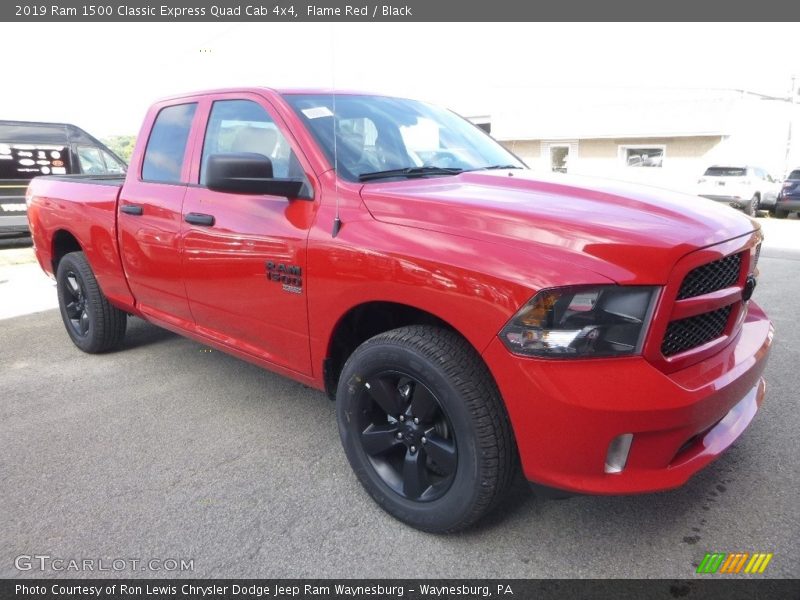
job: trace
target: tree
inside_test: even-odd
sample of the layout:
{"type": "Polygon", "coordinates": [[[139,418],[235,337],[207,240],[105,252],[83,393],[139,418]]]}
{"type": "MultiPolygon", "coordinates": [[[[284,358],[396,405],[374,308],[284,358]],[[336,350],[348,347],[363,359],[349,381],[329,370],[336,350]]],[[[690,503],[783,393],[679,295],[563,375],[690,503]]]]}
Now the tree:
{"type": "Polygon", "coordinates": [[[136,136],[128,135],[117,135],[115,136],[110,136],[101,140],[108,147],[121,158],[127,162],[129,162],[133,151],[136,139],[136,136]]]}

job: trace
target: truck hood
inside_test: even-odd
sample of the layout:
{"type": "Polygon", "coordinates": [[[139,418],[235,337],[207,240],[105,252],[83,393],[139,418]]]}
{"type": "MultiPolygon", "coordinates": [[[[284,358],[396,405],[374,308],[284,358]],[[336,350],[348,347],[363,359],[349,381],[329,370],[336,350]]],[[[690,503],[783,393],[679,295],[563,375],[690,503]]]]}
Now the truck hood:
{"type": "Polygon", "coordinates": [[[731,208],[697,197],[657,188],[598,178],[535,174],[528,170],[475,171],[453,176],[365,184],[360,191],[368,211],[379,221],[509,245],[537,256],[539,260],[570,261],[573,265],[591,270],[621,284],[664,284],[676,261],[690,252],[753,232],[758,226],[756,222],[731,208]]]}

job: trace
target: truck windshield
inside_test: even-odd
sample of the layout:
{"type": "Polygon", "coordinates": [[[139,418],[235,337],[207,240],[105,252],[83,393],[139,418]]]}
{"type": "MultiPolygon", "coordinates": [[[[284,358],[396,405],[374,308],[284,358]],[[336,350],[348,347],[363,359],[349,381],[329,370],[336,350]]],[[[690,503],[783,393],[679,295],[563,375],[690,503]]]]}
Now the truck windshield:
{"type": "Polygon", "coordinates": [[[372,181],[377,179],[442,176],[453,175],[464,171],[494,168],[525,168],[524,164],[476,126],[448,110],[417,101],[379,96],[353,95],[326,95],[288,94],[284,98],[304,122],[340,175],[349,181],[372,181]]]}

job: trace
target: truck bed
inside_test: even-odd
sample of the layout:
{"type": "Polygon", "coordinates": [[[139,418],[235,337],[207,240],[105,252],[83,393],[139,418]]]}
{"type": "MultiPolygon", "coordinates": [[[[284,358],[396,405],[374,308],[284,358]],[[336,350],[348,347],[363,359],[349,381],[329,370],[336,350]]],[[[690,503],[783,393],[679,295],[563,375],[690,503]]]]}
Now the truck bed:
{"type": "Polygon", "coordinates": [[[125,178],[125,174],[113,175],[98,175],[76,174],[70,175],[54,175],[44,176],[36,178],[40,180],[45,179],[49,181],[62,181],[76,183],[81,183],[101,185],[108,185],[120,187],[124,182],[125,178]]]}
{"type": "Polygon", "coordinates": [[[35,177],[28,188],[33,200],[27,210],[39,262],[47,273],[53,274],[53,257],[59,250],[58,246],[66,238],[81,240],[82,249],[90,259],[101,287],[109,298],[125,302],[131,299],[120,261],[117,234],[117,201],[124,182],[124,176],[96,175],[60,175],[35,177]]]}

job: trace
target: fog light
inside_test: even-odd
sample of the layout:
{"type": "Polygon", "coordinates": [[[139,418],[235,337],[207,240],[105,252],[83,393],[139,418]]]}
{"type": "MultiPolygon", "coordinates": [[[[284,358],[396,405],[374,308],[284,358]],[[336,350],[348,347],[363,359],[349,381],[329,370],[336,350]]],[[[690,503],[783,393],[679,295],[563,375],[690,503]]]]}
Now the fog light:
{"type": "Polygon", "coordinates": [[[625,467],[633,437],[632,433],[627,433],[617,436],[609,445],[605,465],[605,473],[620,473],[625,467]]]}

